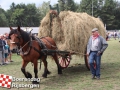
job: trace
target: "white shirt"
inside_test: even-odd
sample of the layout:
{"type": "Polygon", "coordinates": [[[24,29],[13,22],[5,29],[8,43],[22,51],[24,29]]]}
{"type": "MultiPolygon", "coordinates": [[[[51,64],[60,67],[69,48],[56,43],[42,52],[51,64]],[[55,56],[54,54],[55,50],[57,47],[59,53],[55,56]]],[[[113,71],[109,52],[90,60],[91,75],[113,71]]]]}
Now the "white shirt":
{"type": "Polygon", "coordinates": [[[98,39],[97,37],[94,41],[92,38],[92,44],[91,51],[98,51],[98,39]]]}

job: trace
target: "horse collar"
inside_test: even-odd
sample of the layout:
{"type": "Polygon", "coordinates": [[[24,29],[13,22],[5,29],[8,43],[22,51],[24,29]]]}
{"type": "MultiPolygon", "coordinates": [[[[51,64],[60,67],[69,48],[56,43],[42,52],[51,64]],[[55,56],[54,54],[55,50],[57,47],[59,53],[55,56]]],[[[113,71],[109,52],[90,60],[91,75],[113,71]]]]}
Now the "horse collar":
{"type": "Polygon", "coordinates": [[[19,51],[21,56],[24,56],[29,54],[31,48],[30,47],[26,50],[28,51],[23,52],[21,48],[19,51]]]}

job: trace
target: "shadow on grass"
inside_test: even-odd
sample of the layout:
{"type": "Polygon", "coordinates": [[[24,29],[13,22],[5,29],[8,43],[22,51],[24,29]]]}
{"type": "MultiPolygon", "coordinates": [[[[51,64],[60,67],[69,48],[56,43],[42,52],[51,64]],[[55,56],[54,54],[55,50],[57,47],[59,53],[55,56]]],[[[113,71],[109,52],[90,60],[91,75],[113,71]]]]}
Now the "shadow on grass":
{"type": "MultiPolygon", "coordinates": [[[[41,85],[45,85],[47,89],[48,88],[52,88],[52,90],[54,86],[54,88],[58,87],[61,88],[61,86],[65,86],[69,84],[70,82],[74,83],[77,82],[81,82],[82,84],[82,81],[86,81],[86,80],[90,81],[91,79],[91,75],[89,70],[87,70],[86,66],[83,64],[79,64],[81,65],[75,65],[67,68],[63,70],[63,74],[61,75],[56,74],[53,76],[49,76],[49,74],[47,79],[43,78],[41,82],[41,85]]],[[[118,79],[120,74],[118,75],[119,70],[120,72],[119,65],[118,63],[102,63],[101,70],[101,80],[106,81],[111,80],[113,77],[115,81],[116,80],[118,79]]]]}
{"type": "Polygon", "coordinates": [[[112,62],[110,63],[102,63],[101,71],[103,79],[110,79],[111,78],[118,79],[118,77],[120,76],[120,73],[119,74],[120,70],[120,67],[119,69],[120,61],[119,63],[117,62],[112,62]],[[118,75],[119,75],[119,76],[116,76],[118,75]]]}
{"type": "Polygon", "coordinates": [[[75,65],[67,68],[63,70],[63,74],[60,75],[56,74],[53,76],[49,76],[49,74],[47,79],[45,78],[44,77],[41,81],[41,85],[45,85],[47,87],[51,88],[52,87],[56,87],[56,86],[60,88],[62,87],[60,86],[64,86],[64,85],[69,83],[70,82],[74,82],[78,80],[78,78],[82,78],[83,74],[85,77],[85,75],[89,75],[90,74],[88,70],[87,69],[84,64],[78,64],[80,65],[75,65]]]}

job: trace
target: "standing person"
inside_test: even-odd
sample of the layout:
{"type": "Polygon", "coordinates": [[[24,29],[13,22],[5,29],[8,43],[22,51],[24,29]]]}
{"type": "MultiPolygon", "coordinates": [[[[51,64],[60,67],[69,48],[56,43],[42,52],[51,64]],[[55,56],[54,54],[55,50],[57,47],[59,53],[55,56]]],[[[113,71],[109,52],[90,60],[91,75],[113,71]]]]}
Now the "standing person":
{"type": "Polygon", "coordinates": [[[120,43],[120,29],[118,32],[118,37],[120,43]]]}
{"type": "MultiPolygon", "coordinates": [[[[9,61],[12,62],[14,62],[10,59],[12,59],[12,53],[10,49],[10,45],[8,49],[9,56],[7,57],[9,57],[9,61]]],[[[5,33],[5,38],[8,39],[9,34],[7,33],[5,33]]]]}
{"type": "Polygon", "coordinates": [[[3,40],[3,36],[1,34],[0,37],[0,57],[1,65],[4,65],[5,64],[4,57],[4,47],[5,45],[3,40]]]}
{"type": "Polygon", "coordinates": [[[115,30],[114,35],[115,41],[117,37],[117,32],[115,30]]]}
{"type": "Polygon", "coordinates": [[[3,38],[5,46],[4,47],[4,52],[5,62],[7,65],[8,61],[8,57],[9,53],[8,50],[9,52],[9,47],[7,43],[7,40],[4,34],[4,38],[3,38]]]}
{"type": "Polygon", "coordinates": [[[103,53],[108,46],[107,42],[106,41],[103,37],[99,35],[98,28],[94,28],[93,30],[92,28],[92,35],[89,39],[87,46],[87,55],[89,56],[89,60],[90,70],[92,75],[92,79],[95,79],[95,77],[98,79],[100,79],[100,69],[101,61],[101,57],[103,53]],[[94,67],[94,60],[96,64],[96,67],[94,67]]]}

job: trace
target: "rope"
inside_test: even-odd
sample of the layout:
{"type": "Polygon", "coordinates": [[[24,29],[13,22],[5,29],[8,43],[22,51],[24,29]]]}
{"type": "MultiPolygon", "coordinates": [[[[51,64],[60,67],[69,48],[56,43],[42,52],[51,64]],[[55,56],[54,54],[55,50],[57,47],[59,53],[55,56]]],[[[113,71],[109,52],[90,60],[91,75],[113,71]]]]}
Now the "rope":
{"type": "Polygon", "coordinates": [[[19,52],[30,42],[29,40],[24,46],[20,48],[19,52]]]}

